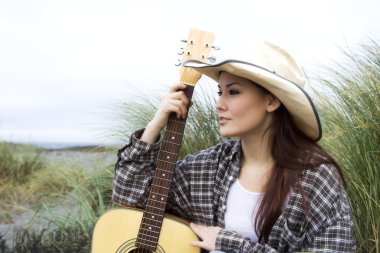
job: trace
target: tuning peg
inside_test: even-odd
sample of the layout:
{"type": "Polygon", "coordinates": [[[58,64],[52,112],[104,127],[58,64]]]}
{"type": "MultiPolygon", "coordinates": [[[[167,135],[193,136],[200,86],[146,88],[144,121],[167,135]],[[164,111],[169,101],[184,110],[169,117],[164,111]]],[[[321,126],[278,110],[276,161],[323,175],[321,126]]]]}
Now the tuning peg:
{"type": "MultiPolygon", "coordinates": [[[[181,42],[185,43],[189,42],[186,40],[181,40],[181,42]]],[[[194,43],[194,41],[192,40],[190,40],[190,44],[193,45],[194,43]]]]}
{"type": "Polygon", "coordinates": [[[177,59],[177,63],[174,65],[177,66],[177,67],[181,65],[181,63],[182,63],[180,59],[177,59]]]}
{"type": "Polygon", "coordinates": [[[220,48],[216,46],[212,46],[213,49],[216,50],[220,50],[220,48]]]}
{"type": "Polygon", "coordinates": [[[216,57],[214,56],[210,56],[209,58],[208,56],[208,61],[209,59],[210,63],[214,63],[216,61],[216,57]]]}

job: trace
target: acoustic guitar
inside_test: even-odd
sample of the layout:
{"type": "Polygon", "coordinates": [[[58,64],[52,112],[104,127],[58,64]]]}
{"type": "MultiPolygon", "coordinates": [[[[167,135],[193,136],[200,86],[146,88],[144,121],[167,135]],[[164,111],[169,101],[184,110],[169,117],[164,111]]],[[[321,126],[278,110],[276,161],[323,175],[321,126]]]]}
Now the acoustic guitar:
{"type": "MultiPolygon", "coordinates": [[[[121,253],[200,253],[201,249],[191,246],[189,242],[198,240],[197,236],[191,229],[188,222],[184,220],[171,215],[165,214],[165,209],[172,179],[185,127],[186,119],[177,119],[174,112],[169,117],[168,124],[161,145],[157,160],[157,163],[146,206],[144,210],[133,208],[115,208],[108,211],[100,217],[95,226],[92,239],[92,253],[106,253],[110,252],[121,253]]],[[[206,62],[209,54],[211,50],[214,37],[212,33],[195,29],[191,29],[186,44],[186,48],[179,54],[183,54],[182,61],[194,60],[206,62]]],[[[201,77],[200,73],[192,69],[180,66],[180,82],[186,84],[187,88],[184,91],[187,97],[191,99],[194,87],[197,82],[201,77]]]]}

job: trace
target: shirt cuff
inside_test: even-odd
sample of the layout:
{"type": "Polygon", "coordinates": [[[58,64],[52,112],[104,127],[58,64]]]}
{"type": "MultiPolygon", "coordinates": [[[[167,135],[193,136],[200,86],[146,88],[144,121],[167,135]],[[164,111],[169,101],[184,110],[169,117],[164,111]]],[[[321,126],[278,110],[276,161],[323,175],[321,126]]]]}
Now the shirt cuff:
{"type": "Polygon", "coordinates": [[[159,148],[160,143],[161,139],[161,135],[159,135],[153,144],[150,144],[141,140],[141,137],[145,130],[145,128],[135,131],[131,136],[130,141],[133,143],[137,143],[138,145],[145,146],[149,148],[159,148]]]}
{"type": "MultiPolygon", "coordinates": [[[[230,231],[223,229],[221,229],[218,234],[216,241],[215,250],[223,251],[228,252],[235,252],[236,250],[240,250],[242,247],[244,243],[245,238],[240,234],[236,232],[230,231]]],[[[238,252],[240,252],[240,251],[236,251],[238,252]]]]}
{"type": "Polygon", "coordinates": [[[160,146],[161,138],[159,135],[157,138],[155,142],[156,143],[150,144],[141,140],[140,139],[142,135],[145,130],[145,128],[142,129],[138,130],[132,134],[130,138],[129,143],[125,145],[121,148],[119,149],[118,154],[119,158],[123,159],[138,160],[136,161],[147,159],[146,161],[149,161],[154,162],[155,160],[155,154],[159,152],[160,146]]]}

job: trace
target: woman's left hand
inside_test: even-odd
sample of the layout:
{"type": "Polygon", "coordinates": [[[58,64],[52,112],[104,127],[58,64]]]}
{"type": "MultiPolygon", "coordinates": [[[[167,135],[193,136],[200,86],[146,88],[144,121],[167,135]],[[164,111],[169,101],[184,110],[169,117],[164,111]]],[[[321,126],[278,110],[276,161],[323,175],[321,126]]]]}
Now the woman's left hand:
{"type": "Polygon", "coordinates": [[[217,236],[219,232],[222,228],[218,227],[210,227],[199,225],[198,224],[190,223],[190,228],[200,237],[202,241],[192,241],[190,245],[198,247],[205,249],[209,251],[211,251],[215,250],[215,245],[217,236]]]}

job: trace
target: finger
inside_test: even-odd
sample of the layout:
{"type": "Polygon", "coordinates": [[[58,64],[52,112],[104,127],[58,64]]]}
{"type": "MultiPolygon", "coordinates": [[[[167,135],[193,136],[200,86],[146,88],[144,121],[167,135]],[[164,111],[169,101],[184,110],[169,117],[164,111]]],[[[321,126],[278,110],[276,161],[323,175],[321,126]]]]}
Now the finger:
{"type": "Polygon", "coordinates": [[[177,100],[173,100],[169,102],[171,103],[170,104],[174,107],[175,107],[175,112],[177,113],[177,117],[180,118],[180,117],[185,118],[187,113],[187,106],[181,101],[177,100]]]}
{"type": "Polygon", "coordinates": [[[176,92],[176,91],[185,89],[186,87],[186,85],[181,83],[177,84],[176,84],[170,87],[169,92],[170,93],[176,92]]]}
{"type": "Polygon", "coordinates": [[[183,112],[180,106],[174,102],[172,103],[170,103],[167,108],[170,113],[172,112],[175,113],[177,118],[180,119],[184,113],[183,112]]]}
{"type": "Polygon", "coordinates": [[[168,98],[171,99],[179,100],[183,101],[186,106],[191,102],[189,100],[183,91],[179,91],[172,93],[168,94],[168,98]]]}
{"type": "Polygon", "coordinates": [[[203,248],[204,246],[203,242],[201,241],[191,241],[190,244],[195,247],[198,247],[203,248]]]}
{"type": "Polygon", "coordinates": [[[203,227],[201,225],[193,224],[195,223],[190,223],[190,228],[203,240],[205,236],[205,230],[201,228],[203,227]]]}

